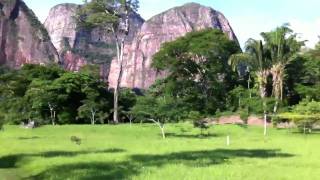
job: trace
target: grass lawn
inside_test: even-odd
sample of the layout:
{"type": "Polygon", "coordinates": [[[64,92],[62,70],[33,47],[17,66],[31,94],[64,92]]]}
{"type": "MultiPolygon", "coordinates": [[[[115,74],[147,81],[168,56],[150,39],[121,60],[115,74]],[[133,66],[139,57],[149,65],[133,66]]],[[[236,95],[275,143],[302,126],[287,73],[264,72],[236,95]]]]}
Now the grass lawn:
{"type": "Polygon", "coordinates": [[[210,135],[206,137],[198,137],[200,129],[194,129],[191,124],[170,124],[166,126],[167,139],[163,140],[157,127],[151,124],[138,124],[131,127],[127,125],[107,126],[47,126],[32,130],[22,129],[17,126],[5,126],[5,130],[0,132],[0,180],[31,179],[55,179],[59,180],[72,179],[160,179],[170,180],[187,179],[193,180],[200,179],[247,179],[262,180],[295,179],[299,180],[306,179],[320,179],[320,134],[305,135],[296,133],[292,133],[285,130],[270,129],[267,138],[263,138],[263,129],[259,127],[250,127],[246,128],[234,125],[216,126],[209,128],[210,135]],[[82,139],[81,146],[70,141],[70,136],[76,136],[82,139]],[[229,133],[231,140],[230,146],[226,146],[226,137],[229,133]]]}

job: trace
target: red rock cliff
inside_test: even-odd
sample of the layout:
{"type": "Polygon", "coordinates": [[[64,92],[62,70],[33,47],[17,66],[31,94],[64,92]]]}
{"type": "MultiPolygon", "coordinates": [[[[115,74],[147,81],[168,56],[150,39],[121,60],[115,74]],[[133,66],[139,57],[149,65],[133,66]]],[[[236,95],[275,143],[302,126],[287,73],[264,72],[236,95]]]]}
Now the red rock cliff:
{"type": "MultiPolygon", "coordinates": [[[[157,73],[151,66],[152,60],[152,56],[159,50],[162,43],[175,40],[179,37],[184,36],[187,32],[195,31],[207,28],[214,28],[219,29],[226,33],[231,40],[238,41],[228,21],[223,14],[211,8],[194,3],[188,3],[183,6],[174,8],[153,17],[144,23],[134,39],[132,45],[126,47],[126,54],[122,79],[121,84],[122,87],[139,88],[145,89],[154,83],[156,79],[165,77],[165,73],[157,73]]],[[[116,78],[119,71],[119,67],[116,60],[113,60],[111,65],[109,77],[109,85],[113,88],[116,84],[116,78]]]]}
{"type": "Polygon", "coordinates": [[[57,63],[59,59],[57,52],[55,48],[51,42],[46,30],[34,14],[25,4],[22,0],[0,0],[0,64],[5,64],[13,68],[18,68],[27,63],[40,64],[57,63]]]}

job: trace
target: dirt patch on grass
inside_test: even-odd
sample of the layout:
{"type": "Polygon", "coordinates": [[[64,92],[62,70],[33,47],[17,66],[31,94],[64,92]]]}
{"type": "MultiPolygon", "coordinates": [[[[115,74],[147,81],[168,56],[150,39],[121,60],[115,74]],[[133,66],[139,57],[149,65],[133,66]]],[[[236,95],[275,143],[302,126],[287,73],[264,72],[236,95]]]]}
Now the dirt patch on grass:
{"type": "MultiPolygon", "coordinates": [[[[224,116],[219,118],[218,120],[218,124],[244,124],[244,123],[243,119],[242,121],[239,115],[234,115],[230,116],[224,116]]],[[[247,123],[248,125],[263,126],[264,124],[264,119],[256,116],[250,116],[248,119],[247,123]]],[[[273,125],[269,122],[268,121],[268,126],[272,126],[273,125]]]]}

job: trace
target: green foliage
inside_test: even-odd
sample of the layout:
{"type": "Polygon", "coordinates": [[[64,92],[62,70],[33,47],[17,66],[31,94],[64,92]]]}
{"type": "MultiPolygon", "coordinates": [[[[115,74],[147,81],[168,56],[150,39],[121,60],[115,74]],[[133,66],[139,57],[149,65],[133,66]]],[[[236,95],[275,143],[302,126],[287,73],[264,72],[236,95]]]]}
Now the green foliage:
{"type": "MultiPolygon", "coordinates": [[[[305,115],[313,115],[320,114],[320,102],[314,101],[310,101],[306,99],[305,99],[298,104],[299,105],[294,106],[293,111],[293,112],[305,115]]],[[[318,118],[320,119],[320,115],[318,118]]]]}
{"type": "Polygon", "coordinates": [[[202,116],[201,113],[197,111],[191,111],[188,113],[187,120],[192,122],[197,121],[203,118],[203,114],[202,116]]]}
{"type": "Polygon", "coordinates": [[[136,118],[137,119],[144,120],[148,120],[152,119],[160,122],[163,124],[167,122],[174,122],[178,121],[182,119],[186,116],[186,112],[183,106],[180,102],[176,102],[172,97],[158,97],[147,93],[143,96],[138,97],[136,105],[132,108],[131,112],[136,118]]]}
{"type": "Polygon", "coordinates": [[[301,57],[299,59],[300,61],[294,63],[295,66],[299,66],[297,68],[293,69],[289,75],[292,79],[291,83],[294,84],[294,89],[300,97],[301,98],[308,98],[313,99],[319,101],[320,99],[319,93],[320,91],[320,49],[316,48],[307,52],[301,57]]]}
{"type": "Polygon", "coordinates": [[[100,69],[99,65],[95,65],[89,64],[91,65],[86,65],[82,67],[81,66],[80,73],[85,74],[89,76],[91,76],[95,78],[95,79],[99,79],[100,77],[100,69]]]}
{"type": "Polygon", "coordinates": [[[87,120],[90,119],[92,124],[95,124],[96,120],[96,118],[98,119],[100,123],[104,124],[105,118],[111,113],[105,110],[111,109],[111,100],[105,92],[104,88],[106,88],[100,83],[95,83],[97,82],[90,84],[89,84],[84,88],[82,89],[82,93],[86,94],[85,95],[85,99],[81,101],[82,105],[78,108],[78,118],[80,118],[84,119],[84,122],[87,123],[86,119],[87,120]]]}
{"type": "Polygon", "coordinates": [[[249,116],[250,115],[249,112],[248,108],[241,110],[240,113],[240,119],[243,120],[244,123],[247,124],[249,116]]]}
{"type": "Polygon", "coordinates": [[[76,18],[78,22],[79,27],[94,28],[96,27],[111,28],[113,32],[117,33],[118,29],[120,28],[121,30],[121,16],[126,13],[124,12],[126,11],[130,12],[131,11],[137,11],[137,10],[139,6],[139,1],[137,0],[92,0],[84,5],[83,7],[78,10],[76,18]]]}
{"type": "MultiPolygon", "coordinates": [[[[184,37],[180,38],[175,41],[164,44],[158,53],[154,55],[152,66],[159,70],[165,70],[169,72],[169,76],[167,78],[157,82],[150,90],[155,96],[159,97],[161,96],[172,99],[177,107],[180,102],[187,111],[197,111],[203,114],[214,114],[218,108],[223,109],[225,106],[226,92],[232,89],[235,83],[234,79],[236,75],[228,64],[227,62],[230,55],[239,51],[239,47],[236,42],[230,40],[219,30],[208,29],[202,31],[189,33],[184,37]]],[[[178,111],[186,111],[182,109],[178,111]]]]}
{"type": "Polygon", "coordinates": [[[209,122],[206,122],[206,121],[202,119],[197,119],[199,120],[195,120],[193,121],[193,125],[195,128],[199,128],[201,131],[201,135],[203,135],[203,131],[207,129],[209,129],[209,125],[207,123],[209,122]]]}
{"type": "Polygon", "coordinates": [[[314,128],[314,125],[320,123],[320,102],[315,101],[311,101],[307,99],[303,99],[298,105],[294,106],[290,112],[282,113],[277,116],[276,119],[281,120],[283,119],[293,121],[301,130],[305,132],[307,127],[308,128],[310,129],[314,128]]]}
{"type": "Polygon", "coordinates": [[[103,116],[105,112],[110,112],[111,107],[110,103],[112,98],[111,94],[107,91],[104,83],[100,81],[96,75],[91,76],[89,71],[82,73],[78,73],[66,72],[57,66],[24,65],[21,70],[14,70],[2,73],[0,77],[0,96],[0,117],[8,123],[13,123],[17,124],[23,121],[35,120],[40,124],[47,124],[53,120],[53,112],[57,117],[57,123],[61,124],[72,123],[87,123],[87,116],[84,114],[89,107],[93,107],[97,109],[97,115],[102,121],[107,117],[103,116]]]}
{"type": "Polygon", "coordinates": [[[243,115],[247,113],[249,115],[253,114],[258,115],[260,115],[264,113],[264,106],[263,105],[265,100],[266,105],[266,109],[265,109],[268,113],[273,111],[273,106],[275,101],[274,98],[264,98],[264,102],[263,100],[260,96],[257,90],[258,89],[251,89],[251,98],[249,95],[249,90],[241,86],[239,86],[232,90],[228,93],[227,104],[227,109],[232,112],[236,112],[239,111],[240,115],[243,114],[243,115]]]}
{"type": "Polygon", "coordinates": [[[131,115],[132,115],[131,113],[132,107],[136,104],[137,100],[137,96],[135,92],[133,90],[125,88],[124,88],[120,90],[119,103],[119,110],[120,110],[119,114],[120,120],[122,120],[124,122],[129,120],[131,115]]]}
{"type": "Polygon", "coordinates": [[[297,84],[295,89],[302,98],[308,98],[319,101],[320,99],[319,93],[320,91],[320,84],[313,85],[309,86],[307,85],[297,84]]]}

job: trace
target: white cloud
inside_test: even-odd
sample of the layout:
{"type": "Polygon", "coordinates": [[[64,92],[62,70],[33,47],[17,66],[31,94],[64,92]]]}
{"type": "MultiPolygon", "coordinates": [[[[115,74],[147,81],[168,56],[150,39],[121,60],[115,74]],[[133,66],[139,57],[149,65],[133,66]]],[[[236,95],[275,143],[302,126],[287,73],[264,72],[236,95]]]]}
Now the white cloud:
{"type": "Polygon", "coordinates": [[[292,29],[297,33],[299,34],[300,40],[307,40],[306,45],[307,47],[312,48],[315,46],[315,45],[319,40],[318,36],[320,35],[320,18],[313,21],[310,21],[308,22],[297,19],[292,19],[294,20],[289,21],[292,29]]]}
{"type": "Polygon", "coordinates": [[[300,40],[307,40],[306,47],[310,48],[314,48],[315,45],[319,40],[318,36],[320,36],[320,18],[314,20],[308,21],[299,19],[291,18],[289,20],[270,18],[272,17],[257,15],[259,16],[241,16],[229,18],[231,24],[237,36],[240,43],[241,47],[244,47],[245,42],[250,38],[261,39],[260,32],[268,32],[285,23],[289,23],[292,30],[297,33],[300,40]]]}

